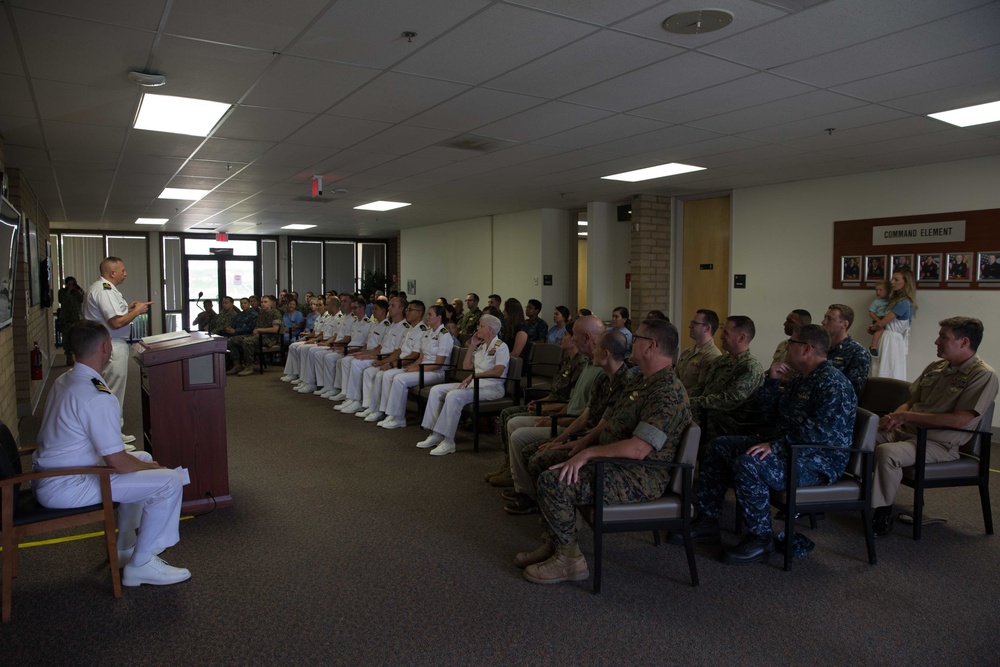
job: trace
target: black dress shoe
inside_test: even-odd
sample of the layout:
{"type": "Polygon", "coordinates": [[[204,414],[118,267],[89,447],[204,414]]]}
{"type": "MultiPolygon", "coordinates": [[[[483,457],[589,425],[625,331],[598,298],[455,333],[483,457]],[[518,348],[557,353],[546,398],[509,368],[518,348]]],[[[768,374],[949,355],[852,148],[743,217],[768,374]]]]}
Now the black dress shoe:
{"type": "MultiPolygon", "coordinates": [[[[691,535],[693,543],[708,544],[719,544],[721,541],[721,533],[718,520],[714,518],[701,516],[691,522],[691,535]]],[[[666,541],[671,544],[678,545],[684,545],[683,533],[679,531],[669,531],[666,537],[666,541]]]]}
{"type": "Polygon", "coordinates": [[[521,494],[512,488],[508,488],[501,491],[501,496],[504,501],[516,501],[521,494]]]}
{"type": "Polygon", "coordinates": [[[749,533],[739,544],[725,551],[722,559],[724,563],[741,565],[755,563],[766,559],[775,552],[772,536],[760,537],[749,533]]]}
{"type": "Polygon", "coordinates": [[[512,515],[522,515],[539,512],[538,504],[528,496],[524,494],[520,494],[516,500],[509,502],[504,505],[504,511],[512,515]]]}
{"type": "Polygon", "coordinates": [[[891,506],[875,508],[873,519],[873,532],[876,537],[882,537],[888,535],[891,531],[894,520],[891,506]]]}

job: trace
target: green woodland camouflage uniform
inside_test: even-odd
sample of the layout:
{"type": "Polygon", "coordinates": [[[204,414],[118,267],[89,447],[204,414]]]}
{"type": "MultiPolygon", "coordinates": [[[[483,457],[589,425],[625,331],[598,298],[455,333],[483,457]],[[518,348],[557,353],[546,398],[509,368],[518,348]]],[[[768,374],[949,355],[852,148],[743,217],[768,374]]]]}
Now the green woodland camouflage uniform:
{"type": "Polygon", "coordinates": [[[704,377],[689,393],[691,409],[695,419],[700,421],[702,409],[707,412],[707,438],[711,439],[718,436],[738,432],[738,422],[749,420],[749,408],[756,407],[756,394],[764,379],[764,372],[758,361],[747,350],[734,357],[726,353],[713,361],[704,377]]]}

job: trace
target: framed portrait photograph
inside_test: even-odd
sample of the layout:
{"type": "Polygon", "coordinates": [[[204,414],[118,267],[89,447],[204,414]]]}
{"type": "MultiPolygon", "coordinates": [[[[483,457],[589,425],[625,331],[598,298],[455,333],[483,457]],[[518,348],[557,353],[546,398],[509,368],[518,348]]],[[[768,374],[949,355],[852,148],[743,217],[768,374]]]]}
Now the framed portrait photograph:
{"type": "Polygon", "coordinates": [[[909,254],[903,255],[892,255],[891,258],[892,272],[904,270],[909,270],[913,273],[912,261],[913,263],[913,255],[909,254]]]}
{"type": "Polygon", "coordinates": [[[5,198],[0,198],[0,329],[10,325],[12,320],[13,301],[16,295],[14,282],[16,273],[17,252],[19,244],[20,214],[5,198]]]}
{"type": "Polygon", "coordinates": [[[970,268],[971,253],[948,253],[947,258],[946,281],[967,281],[971,279],[970,268]]]}
{"type": "Polygon", "coordinates": [[[986,251],[978,253],[978,280],[987,282],[1000,281],[1000,263],[997,262],[1000,257],[1000,251],[986,251]]]}
{"type": "Polygon", "coordinates": [[[860,281],[861,275],[862,255],[842,256],[842,266],[841,279],[843,282],[860,281]]]}
{"type": "Polygon", "coordinates": [[[917,258],[919,266],[917,276],[918,281],[929,281],[936,282],[941,280],[941,254],[919,254],[917,258]]]}
{"type": "Polygon", "coordinates": [[[886,280],[886,255],[866,255],[865,274],[865,280],[868,281],[886,280]]]}

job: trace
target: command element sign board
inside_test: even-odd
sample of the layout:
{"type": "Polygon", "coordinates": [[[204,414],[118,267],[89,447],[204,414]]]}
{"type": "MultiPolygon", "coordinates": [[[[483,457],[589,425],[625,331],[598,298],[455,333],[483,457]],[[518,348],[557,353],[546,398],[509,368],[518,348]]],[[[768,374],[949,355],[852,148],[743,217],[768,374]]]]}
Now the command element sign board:
{"type": "Polygon", "coordinates": [[[911,270],[921,289],[1000,289],[1000,209],[983,210],[834,222],[833,288],[872,288],[878,281],[890,279],[892,272],[906,268],[911,270]]]}

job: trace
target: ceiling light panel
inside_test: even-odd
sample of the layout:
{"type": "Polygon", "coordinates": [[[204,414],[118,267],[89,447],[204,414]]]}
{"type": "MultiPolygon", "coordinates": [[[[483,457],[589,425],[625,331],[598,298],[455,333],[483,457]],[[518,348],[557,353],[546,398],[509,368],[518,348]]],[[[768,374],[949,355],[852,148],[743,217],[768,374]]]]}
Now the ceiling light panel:
{"type": "Polygon", "coordinates": [[[966,127],[1000,121],[1000,101],[988,103],[967,107],[936,113],[928,114],[932,118],[961,127],[966,127]]]}
{"type": "Polygon", "coordinates": [[[387,211],[408,206],[412,204],[408,203],[387,201],[376,201],[369,203],[354,207],[355,209],[360,210],[387,211]]]}
{"type": "Polygon", "coordinates": [[[176,188],[165,188],[158,197],[161,199],[172,199],[197,201],[201,199],[211,192],[211,190],[176,188]]]}
{"type": "Polygon", "coordinates": [[[670,163],[652,167],[610,175],[601,177],[602,179],[632,182],[637,182],[697,171],[704,170],[704,167],[674,163],[670,163]]]}
{"type": "Polygon", "coordinates": [[[229,104],[189,98],[161,95],[144,94],[134,125],[137,129],[205,137],[209,134],[229,108],[229,104]]]}

